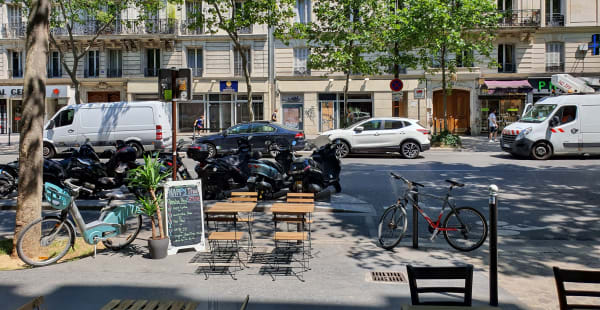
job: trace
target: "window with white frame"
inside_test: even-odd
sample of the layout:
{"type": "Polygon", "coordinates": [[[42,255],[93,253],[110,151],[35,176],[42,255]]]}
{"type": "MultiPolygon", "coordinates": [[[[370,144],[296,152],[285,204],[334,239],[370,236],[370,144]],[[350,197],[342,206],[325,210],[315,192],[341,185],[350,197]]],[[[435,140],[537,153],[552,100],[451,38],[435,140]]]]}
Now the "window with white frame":
{"type": "Polygon", "coordinates": [[[309,75],[310,73],[309,68],[308,70],[307,62],[309,53],[309,49],[305,47],[300,47],[302,48],[294,48],[293,51],[294,55],[293,66],[293,74],[296,75],[309,75]]]}
{"type": "Polygon", "coordinates": [[[58,78],[62,77],[62,68],[60,58],[60,53],[57,51],[53,51],[49,53],[47,66],[48,78],[58,78]]]}
{"type": "Polygon", "coordinates": [[[7,10],[8,22],[11,27],[14,26],[20,25],[23,23],[21,7],[17,5],[7,5],[7,10]]]}
{"type": "Polygon", "coordinates": [[[187,64],[188,68],[191,68],[193,76],[197,77],[201,77],[203,73],[203,50],[200,48],[188,48],[187,51],[187,64]]]}
{"type": "MultiPolygon", "coordinates": [[[[234,76],[241,76],[244,74],[243,71],[243,66],[242,55],[238,49],[234,49],[234,76]]],[[[241,49],[245,54],[247,58],[247,62],[248,72],[251,73],[252,71],[252,64],[251,53],[250,48],[246,47],[241,49]]]]}
{"type": "Polygon", "coordinates": [[[185,0],[186,14],[186,20],[182,23],[183,25],[182,30],[183,34],[203,34],[203,25],[201,24],[202,20],[202,2],[198,0],[185,0]]]}
{"type": "Polygon", "coordinates": [[[515,49],[514,45],[508,44],[498,44],[498,64],[501,66],[497,69],[499,73],[512,73],[516,72],[515,57],[515,49]]]}
{"type": "Polygon", "coordinates": [[[11,51],[11,65],[12,71],[10,75],[11,77],[16,78],[22,78],[23,76],[24,61],[25,59],[23,51],[11,51]]]}
{"type": "Polygon", "coordinates": [[[87,58],[85,70],[85,77],[99,77],[99,73],[100,69],[99,70],[100,62],[100,51],[98,50],[92,50],[87,52],[87,58]]]}
{"type": "Polygon", "coordinates": [[[547,42],[546,45],[546,72],[564,72],[564,44],[561,42],[547,42]]]}
{"type": "Polygon", "coordinates": [[[144,72],[146,77],[151,77],[158,76],[158,71],[160,67],[160,49],[147,49],[146,52],[146,63],[145,72],[144,72]]]}
{"type": "Polygon", "coordinates": [[[311,22],[311,1],[309,0],[296,0],[296,8],[295,6],[296,14],[295,21],[299,23],[306,24],[311,22]]]}

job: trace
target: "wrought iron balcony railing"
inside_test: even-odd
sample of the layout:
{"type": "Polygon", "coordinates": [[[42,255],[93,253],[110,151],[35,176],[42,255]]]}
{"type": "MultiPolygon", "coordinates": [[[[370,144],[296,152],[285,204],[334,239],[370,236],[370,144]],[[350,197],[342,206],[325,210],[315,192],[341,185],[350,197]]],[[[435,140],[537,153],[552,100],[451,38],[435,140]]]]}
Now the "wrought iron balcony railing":
{"type": "Polygon", "coordinates": [[[564,63],[560,63],[562,64],[551,65],[547,64],[546,67],[546,72],[550,72],[555,73],[564,72],[564,63]]]}
{"type": "Polygon", "coordinates": [[[144,76],[147,77],[156,77],[158,76],[159,68],[144,68],[144,76]]]}
{"type": "Polygon", "coordinates": [[[193,77],[202,77],[203,73],[203,68],[191,68],[193,77]]]}
{"type": "Polygon", "coordinates": [[[516,65],[514,64],[504,64],[504,65],[498,68],[498,72],[501,73],[515,73],[516,71],[516,65]]]}
{"type": "Polygon", "coordinates": [[[549,14],[546,14],[546,26],[551,27],[557,27],[564,26],[565,24],[565,19],[563,14],[557,13],[553,13],[549,14]]]}
{"type": "Polygon", "coordinates": [[[299,66],[293,68],[293,75],[296,76],[309,76],[311,75],[311,71],[305,66],[299,66]]]}
{"type": "Polygon", "coordinates": [[[507,10],[499,11],[501,18],[499,22],[499,27],[539,27],[541,24],[541,10],[537,9],[530,9],[526,10],[507,10]]]}
{"type": "Polygon", "coordinates": [[[84,69],[84,77],[87,78],[96,78],[100,77],[98,69],[84,69]]]}
{"type": "Polygon", "coordinates": [[[21,23],[13,23],[3,24],[2,29],[2,36],[5,38],[17,38],[24,37],[26,33],[26,25],[27,24],[19,22],[21,23]]]}
{"type": "Polygon", "coordinates": [[[23,78],[23,70],[21,69],[19,70],[8,70],[8,74],[9,78],[23,78]]]}
{"type": "Polygon", "coordinates": [[[204,28],[202,24],[197,20],[193,19],[187,19],[189,20],[185,20],[180,23],[180,34],[183,35],[199,35],[204,34],[204,28]]]}
{"type": "Polygon", "coordinates": [[[108,69],[107,72],[107,77],[110,78],[118,78],[122,77],[122,69],[108,69]]]}

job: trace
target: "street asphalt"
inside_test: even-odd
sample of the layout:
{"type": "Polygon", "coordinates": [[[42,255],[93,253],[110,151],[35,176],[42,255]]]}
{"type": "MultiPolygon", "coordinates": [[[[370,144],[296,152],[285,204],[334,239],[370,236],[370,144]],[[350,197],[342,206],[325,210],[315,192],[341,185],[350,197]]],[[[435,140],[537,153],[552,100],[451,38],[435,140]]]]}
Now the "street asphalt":
{"type": "MultiPolygon", "coordinates": [[[[145,242],[147,231],[131,250],[122,253],[102,252],[97,257],[32,270],[0,272],[0,300],[8,301],[6,309],[13,309],[35,295],[45,295],[49,309],[96,309],[114,298],[165,299],[192,299],[203,303],[206,309],[236,309],[246,295],[250,295],[250,309],[398,309],[399,305],[411,303],[407,284],[383,284],[366,281],[369,271],[405,271],[405,264],[430,265],[455,265],[470,263],[475,265],[474,299],[476,304],[486,304],[488,300],[488,243],[472,253],[460,253],[448,247],[442,236],[430,242],[425,220],[420,219],[420,250],[410,248],[410,232],[394,251],[384,251],[376,245],[376,224],[385,206],[392,204],[403,191],[404,186],[388,176],[391,171],[426,185],[425,192],[440,195],[445,194],[448,185],[444,179],[454,179],[467,185],[452,192],[458,206],[473,206],[488,216],[488,186],[495,183],[500,188],[499,203],[499,239],[500,303],[504,309],[557,309],[557,301],[551,267],[586,269],[600,269],[600,229],[599,188],[600,157],[560,157],[546,161],[516,159],[500,151],[498,143],[490,143],[483,137],[464,137],[463,150],[434,149],[413,160],[402,159],[397,153],[374,156],[352,156],[342,160],[342,194],[336,196],[318,212],[313,226],[314,256],[311,262],[313,269],[305,273],[306,282],[302,283],[294,275],[279,275],[274,282],[265,266],[257,263],[238,273],[236,282],[226,275],[211,275],[205,281],[196,252],[183,252],[160,261],[148,260],[145,242]],[[351,212],[325,212],[327,207],[351,212]]],[[[258,216],[258,253],[271,250],[269,218],[265,213],[258,216]]],[[[9,235],[14,226],[14,210],[0,211],[0,237],[9,235]]],[[[14,149],[0,146],[0,164],[17,158],[14,149]]],[[[430,199],[423,199],[428,216],[437,217],[440,205],[430,199]]],[[[186,158],[184,162],[193,175],[194,161],[186,158]]],[[[95,211],[85,211],[86,220],[98,215],[95,211]]]]}

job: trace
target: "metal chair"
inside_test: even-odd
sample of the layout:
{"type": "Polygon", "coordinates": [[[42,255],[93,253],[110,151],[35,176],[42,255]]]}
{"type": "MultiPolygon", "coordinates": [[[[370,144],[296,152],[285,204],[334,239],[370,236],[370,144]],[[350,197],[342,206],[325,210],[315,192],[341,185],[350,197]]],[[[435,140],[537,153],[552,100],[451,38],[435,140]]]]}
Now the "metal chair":
{"type": "Polygon", "coordinates": [[[407,270],[411,295],[412,305],[430,305],[453,306],[471,306],[472,302],[473,265],[453,267],[415,267],[411,265],[407,265],[407,270]],[[449,300],[441,301],[421,301],[419,297],[420,293],[460,293],[464,294],[464,299],[462,302],[449,300]],[[417,280],[435,280],[462,279],[466,281],[464,287],[455,286],[447,287],[436,286],[418,287],[417,280]]]}
{"type": "Polygon", "coordinates": [[[558,267],[553,267],[553,270],[556,283],[560,309],[562,310],[575,309],[600,309],[600,306],[597,302],[595,305],[589,304],[569,304],[566,298],[570,296],[585,297],[593,297],[600,298],[600,291],[578,290],[569,290],[565,289],[565,282],[574,283],[600,284],[600,271],[574,270],[561,269],[558,267]]]}

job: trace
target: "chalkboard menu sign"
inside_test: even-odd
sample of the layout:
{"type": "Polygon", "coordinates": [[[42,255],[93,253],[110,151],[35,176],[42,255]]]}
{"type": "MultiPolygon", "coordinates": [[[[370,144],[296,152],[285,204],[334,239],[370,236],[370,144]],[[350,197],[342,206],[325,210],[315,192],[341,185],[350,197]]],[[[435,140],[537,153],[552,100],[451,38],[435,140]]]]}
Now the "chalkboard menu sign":
{"type": "Polygon", "coordinates": [[[201,180],[190,180],[186,181],[171,181],[166,183],[165,188],[165,196],[164,217],[166,225],[166,230],[169,237],[169,254],[175,254],[178,250],[186,248],[193,248],[197,251],[202,251],[205,247],[202,191],[201,190],[201,180]]]}

